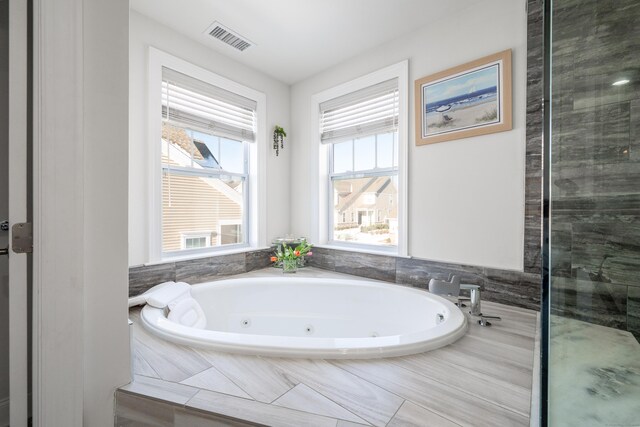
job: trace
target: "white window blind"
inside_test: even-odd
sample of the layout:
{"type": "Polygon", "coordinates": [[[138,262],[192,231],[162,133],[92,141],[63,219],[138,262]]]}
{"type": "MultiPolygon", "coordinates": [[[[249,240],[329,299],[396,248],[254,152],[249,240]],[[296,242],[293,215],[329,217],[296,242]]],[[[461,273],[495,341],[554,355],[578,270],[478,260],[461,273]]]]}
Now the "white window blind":
{"type": "Polygon", "coordinates": [[[399,102],[398,79],[394,78],[324,102],[320,104],[320,130],[322,143],[332,143],[379,133],[394,131],[398,126],[399,102]]]}
{"type": "Polygon", "coordinates": [[[162,71],[162,109],[163,119],[180,127],[193,129],[236,140],[254,142],[256,133],[256,114],[257,102],[216,86],[204,82],[163,66],[162,71]]]}

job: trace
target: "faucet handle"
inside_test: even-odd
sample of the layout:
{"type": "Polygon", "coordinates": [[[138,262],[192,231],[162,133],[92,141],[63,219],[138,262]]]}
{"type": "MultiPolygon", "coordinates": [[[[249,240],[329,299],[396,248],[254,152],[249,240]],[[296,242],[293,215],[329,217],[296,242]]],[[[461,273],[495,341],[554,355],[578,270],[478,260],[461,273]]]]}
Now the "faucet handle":
{"type": "Polygon", "coordinates": [[[0,221],[0,230],[3,231],[8,231],[9,229],[9,221],[7,220],[3,220],[5,221],[0,221]]]}
{"type": "Polygon", "coordinates": [[[487,320],[489,319],[497,321],[502,321],[501,317],[497,316],[489,316],[481,314],[480,313],[480,318],[477,323],[481,326],[485,326],[487,327],[492,325],[493,324],[487,320]]]}

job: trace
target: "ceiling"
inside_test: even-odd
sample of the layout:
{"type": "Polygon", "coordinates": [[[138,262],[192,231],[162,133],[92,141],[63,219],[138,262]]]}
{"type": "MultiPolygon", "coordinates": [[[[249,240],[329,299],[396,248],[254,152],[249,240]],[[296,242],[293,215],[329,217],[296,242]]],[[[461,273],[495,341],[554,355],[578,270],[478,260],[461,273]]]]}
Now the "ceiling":
{"type": "Polygon", "coordinates": [[[330,67],[393,39],[448,16],[453,16],[455,12],[482,0],[131,0],[131,8],[207,46],[213,50],[259,70],[287,84],[294,84],[330,67]],[[209,36],[206,31],[215,20],[248,39],[256,45],[241,52],[209,36]]]}

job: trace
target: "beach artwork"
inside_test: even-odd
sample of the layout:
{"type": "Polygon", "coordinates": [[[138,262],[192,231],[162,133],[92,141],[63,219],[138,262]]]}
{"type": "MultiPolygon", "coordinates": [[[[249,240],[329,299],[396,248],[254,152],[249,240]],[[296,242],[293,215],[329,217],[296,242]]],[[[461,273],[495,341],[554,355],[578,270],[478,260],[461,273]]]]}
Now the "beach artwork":
{"type": "Polygon", "coordinates": [[[419,145],[467,137],[511,129],[511,110],[510,51],[505,51],[416,81],[416,143],[419,145]]]}
{"type": "Polygon", "coordinates": [[[467,73],[429,85],[425,85],[423,89],[423,97],[425,104],[424,135],[427,136],[445,132],[490,124],[499,122],[498,86],[499,82],[499,65],[495,64],[488,67],[467,73]]]}

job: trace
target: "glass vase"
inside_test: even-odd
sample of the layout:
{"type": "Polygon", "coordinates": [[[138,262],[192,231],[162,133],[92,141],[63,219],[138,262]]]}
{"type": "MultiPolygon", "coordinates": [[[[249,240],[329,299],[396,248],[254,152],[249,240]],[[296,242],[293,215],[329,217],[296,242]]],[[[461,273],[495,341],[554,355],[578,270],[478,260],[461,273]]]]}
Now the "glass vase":
{"type": "Polygon", "coordinates": [[[297,259],[288,260],[286,259],[282,261],[282,265],[283,273],[287,274],[290,273],[296,273],[298,266],[298,264],[297,259]]]}

